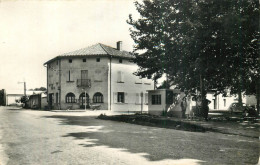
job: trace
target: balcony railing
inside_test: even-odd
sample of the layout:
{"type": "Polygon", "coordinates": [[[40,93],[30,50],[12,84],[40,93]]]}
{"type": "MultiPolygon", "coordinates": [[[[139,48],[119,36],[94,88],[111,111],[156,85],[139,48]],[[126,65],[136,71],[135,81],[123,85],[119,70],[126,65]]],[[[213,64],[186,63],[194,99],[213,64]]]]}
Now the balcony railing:
{"type": "Polygon", "coordinates": [[[77,79],[77,87],[91,87],[91,80],[89,79],[77,79]]]}

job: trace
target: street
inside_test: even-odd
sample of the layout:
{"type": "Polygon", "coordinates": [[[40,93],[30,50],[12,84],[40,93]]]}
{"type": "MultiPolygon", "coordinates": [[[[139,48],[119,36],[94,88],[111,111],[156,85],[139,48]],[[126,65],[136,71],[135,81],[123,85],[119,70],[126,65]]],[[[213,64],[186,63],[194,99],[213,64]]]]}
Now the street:
{"type": "Polygon", "coordinates": [[[77,164],[143,164],[207,164],[257,164],[259,159],[259,139],[211,132],[202,133],[198,132],[191,132],[169,129],[137,125],[120,122],[110,121],[97,119],[86,112],[54,112],[46,111],[18,110],[7,107],[0,107],[0,164],[14,165],[19,164],[77,164]]]}

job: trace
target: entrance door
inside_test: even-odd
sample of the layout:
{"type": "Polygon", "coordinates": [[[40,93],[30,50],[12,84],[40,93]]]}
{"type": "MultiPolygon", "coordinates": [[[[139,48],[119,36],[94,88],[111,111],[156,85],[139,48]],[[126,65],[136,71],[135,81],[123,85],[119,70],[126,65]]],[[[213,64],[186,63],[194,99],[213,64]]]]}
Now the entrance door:
{"type": "Polygon", "coordinates": [[[80,94],[79,99],[80,106],[81,108],[85,108],[85,100],[86,98],[86,108],[87,108],[91,107],[89,105],[89,96],[86,92],[86,97],[85,97],[85,93],[84,92],[80,94]]]}

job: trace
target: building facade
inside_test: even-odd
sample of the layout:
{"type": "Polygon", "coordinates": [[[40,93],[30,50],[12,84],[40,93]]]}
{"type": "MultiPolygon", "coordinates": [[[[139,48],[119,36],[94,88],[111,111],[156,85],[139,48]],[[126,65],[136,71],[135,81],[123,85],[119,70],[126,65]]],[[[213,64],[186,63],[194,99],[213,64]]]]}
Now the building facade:
{"type": "Polygon", "coordinates": [[[138,68],[138,66],[132,62],[133,56],[128,52],[122,50],[122,43],[120,40],[117,44],[117,48],[113,48],[100,43],[95,45],[58,56],[48,61],[44,64],[47,69],[47,98],[49,106],[53,109],[72,109],[89,108],[93,105],[100,105],[101,109],[117,111],[147,111],[148,109],[147,102],[148,104],[148,99],[147,90],[155,89],[152,79],[142,78],[138,77],[133,74],[138,68]]]}

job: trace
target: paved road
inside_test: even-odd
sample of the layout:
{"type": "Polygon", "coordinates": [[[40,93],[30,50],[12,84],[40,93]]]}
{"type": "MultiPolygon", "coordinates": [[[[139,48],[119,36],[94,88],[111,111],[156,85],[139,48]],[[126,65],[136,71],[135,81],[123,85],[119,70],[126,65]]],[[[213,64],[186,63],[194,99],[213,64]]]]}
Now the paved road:
{"type": "Polygon", "coordinates": [[[14,165],[19,164],[88,164],[155,164],[237,164],[257,164],[259,157],[259,139],[213,133],[208,132],[204,133],[198,133],[136,125],[119,122],[99,120],[85,112],[72,113],[70,112],[54,112],[21,110],[12,110],[0,107],[0,164],[14,165]]]}

